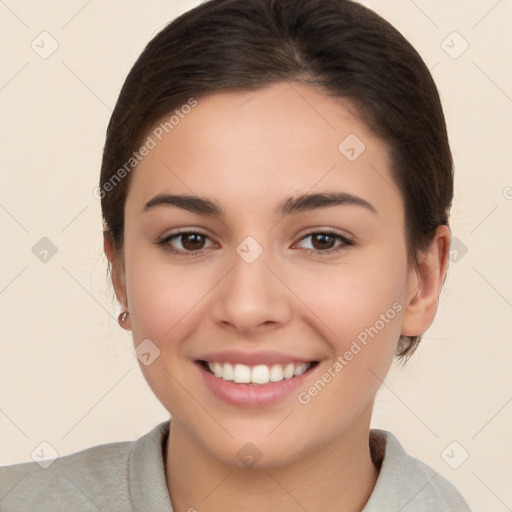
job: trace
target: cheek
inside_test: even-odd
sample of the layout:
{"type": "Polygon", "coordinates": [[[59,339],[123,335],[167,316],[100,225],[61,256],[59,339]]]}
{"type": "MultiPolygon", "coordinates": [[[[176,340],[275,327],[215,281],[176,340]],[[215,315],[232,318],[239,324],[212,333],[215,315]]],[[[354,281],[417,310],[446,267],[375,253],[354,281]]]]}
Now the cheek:
{"type": "Polygon", "coordinates": [[[322,331],[336,353],[341,353],[349,348],[351,341],[358,338],[363,341],[368,334],[369,329],[375,338],[375,328],[378,332],[379,339],[385,342],[395,343],[400,333],[401,318],[405,300],[406,280],[406,259],[399,254],[387,259],[367,257],[363,260],[347,262],[339,265],[311,266],[309,270],[303,267],[294,280],[294,291],[308,307],[316,319],[315,326],[322,326],[322,331]]]}
{"type": "Polygon", "coordinates": [[[154,346],[150,344],[151,361],[147,366],[141,358],[139,365],[146,381],[164,407],[172,411],[173,416],[179,417],[181,411],[185,411],[189,408],[188,397],[180,384],[187,381],[187,374],[189,361],[185,361],[182,349],[193,334],[197,321],[194,324],[196,308],[201,307],[201,299],[205,294],[206,281],[197,278],[197,272],[186,266],[167,265],[154,250],[131,249],[127,243],[126,272],[126,280],[134,346],[146,347],[149,339],[154,346]],[[153,353],[157,355],[153,360],[153,353]]]}
{"type": "Polygon", "coordinates": [[[401,322],[404,306],[405,275],[406,261],[397,254],[393,264],[387,264],[382,260],[378,263],[347,266],[309,276],[303,274],[303,293],[314,288],[317,292],[304,295],[309,298],[308,304],[320,321],[315,322],[316,327],[323,325],[322,332],[330,347],[331,357],[324,365],[317,381],[309,388],[300,390],[296,400],[307,409],[309,418],[325,418],[325,410],[336,420],[324,427],[332,434],[355,419],[374,398],[386,375],[392,362],[401,331],[401,322]]]}
{"type": "Polygon", "coordinates": [[[325,410],[340,411],[340,423],[347,421],[347,410],[356,417],[373,398],[389,370],[401,332],[401,321],[405,304],[406,276],[407,265],[405,252],[381,252],[378,257],[369,254],[367,258],[335,267],[313,272],[309,275],[303,272],[298,293],[308,298],[307,304],[319,319],[314,323],[317,329],[321,326],[323,336],[329,345],[331,356],[326,363],[320,378],[313,388],[301,390],[303,394],[297,399],[302,404],[309,404],[315,415],[321,416],[325,410]]]}
{"type": "Polygon", "coordinates": [[[132,331],[135,345],[146,338],[153,339],[158,345],[173,339],[179,339],[178,333],[182,332],[196,305],[200,305],[201,300],[209,286],[208,279],[198,279],[198,271],[194,265],[180,264],[173,264],[163,249],[148,246],[131,238],[128,232],[126,239],[126,284],[130,314],[132,321],[132,331]]]}

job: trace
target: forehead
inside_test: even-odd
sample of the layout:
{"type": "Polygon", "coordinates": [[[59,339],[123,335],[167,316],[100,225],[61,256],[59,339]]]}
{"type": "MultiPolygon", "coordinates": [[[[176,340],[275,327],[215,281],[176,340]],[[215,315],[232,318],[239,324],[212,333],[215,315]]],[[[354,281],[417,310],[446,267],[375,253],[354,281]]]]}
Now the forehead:
{"type": "Polygon", "coordinates": [[[401,201],[397,189],[390,174],[388,149],[359,118],[351,102],[327,96],[317,89],[300,84],[284,82],[253,91],[224,91],[200,98],[194,108],[179,110],[172,123],[168,123],[172,113],[156,123],[149,135],[156,144],[137,166],[133,174],[128,200],[141,206],[155,195],[164,191],[220,197],[223,203],[251,201],[261,205],[263,199],[276,201],[284,194],[302,193],[308,191],[341,190],[376,200],[401,201]]]}

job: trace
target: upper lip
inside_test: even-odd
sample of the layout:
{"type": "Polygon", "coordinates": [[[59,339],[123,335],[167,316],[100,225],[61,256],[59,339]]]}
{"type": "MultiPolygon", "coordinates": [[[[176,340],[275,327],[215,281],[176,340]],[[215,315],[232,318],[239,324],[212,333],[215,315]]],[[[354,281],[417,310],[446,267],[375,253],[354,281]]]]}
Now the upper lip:
{"type": "Polygon", "coordinates": [[[248,366],[252,366],[260,364],[268,365],[275,364],[302,363],[309,363],[317,360],[289,354],[286,354],[281,352],[271,351],[245,352],[237,350],[224,350],[207,353],[196,359],[202,361],[224,363],[243,364],[248,366]]]}

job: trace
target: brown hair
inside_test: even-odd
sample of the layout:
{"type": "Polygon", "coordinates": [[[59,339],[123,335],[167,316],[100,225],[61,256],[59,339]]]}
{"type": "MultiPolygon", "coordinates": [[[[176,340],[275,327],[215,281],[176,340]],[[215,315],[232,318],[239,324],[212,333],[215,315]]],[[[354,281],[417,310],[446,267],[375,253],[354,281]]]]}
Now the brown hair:
{"type": "MultiPolygon", "coordinates": [[[[417,252],[428,247],[438,226],[447,223],[453,192],[453,165],[440,98],[431,74],[420,56],[407,40],[392,25],[368,8],[349,0],[208,0],[173,20],[150,41],[132,68],[123,86],[108,126],[100,177],[100,194],[105,233],[111,237],[116,252],[122,256],[125,204],[131,175],[126,164],[137,166],[133,156],[156,122],[191,100],[223,90],[253,90],[282,81],[294,81],[319,88],[326,94],[335,98],[346,98],[355,106],[361,118],[389,148],[393,176],[404,200],[406,221],[406,234],[409,262],[415,265],[417,252]]],[[[415,350],[421,338],[400,336],[396,356],[406,362],[415,350]]]]}

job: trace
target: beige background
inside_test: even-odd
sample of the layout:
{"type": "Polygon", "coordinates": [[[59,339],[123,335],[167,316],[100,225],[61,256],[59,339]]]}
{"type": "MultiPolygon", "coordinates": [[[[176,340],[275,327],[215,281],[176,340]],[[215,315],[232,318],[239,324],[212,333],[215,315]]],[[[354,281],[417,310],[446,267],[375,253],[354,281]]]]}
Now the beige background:
{"type": "MultiPolygon", "coordinates": [[[[43,440],[49,442],[62,456],[96,444],[137,438],[169,416],[144,381],[132,352],[131,337],[116,323],[116,310],[106,278],[106,259],[102,253],[100,203],[92,195],[97,184],[105,129],[124,78],[145,44],[170,19],[200,2],[196,1],[121,1],[51,0],[43,2],[8,0],[0,2],[0,44],[2,49],[0,71],[1,144],[0,219],[2,246],[0,253],[0,465],[29,460],[33,451],[43,440]],[[31,250],[42,237],[50,238],[58,252],[44,264],[31,250]],[[54,38],[58,43],[57,51],[44,60],[30,47],[33,40],[42,53],[41,37],[47,52],[54,38]],[[38,36],[46,30],[51,36],[38,36]]],[[[456,168],[455,204],[452,213],[452,231],[460,241],[443,293],[438,317],[412,360],[403,369],[393,366],[378,395],[372,426],[392,431],[410,453],[427,463],[456,485],[475,511],[500,512],[512,508],[512,449],[509,435],[512,418],[512,266],[512,68],[512,0],[375,0],[365,3],[394,24],[420,52],[435,77],[443,101],[456,168]],[[457,470],[450,467],[463,455],[465,449],[470,456],[457,470]],[[452,441],[459,443],[445,457],[441,455],[452,441]],[[469,48],[456,58],[466,40],[469,48]]]]}

